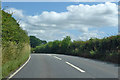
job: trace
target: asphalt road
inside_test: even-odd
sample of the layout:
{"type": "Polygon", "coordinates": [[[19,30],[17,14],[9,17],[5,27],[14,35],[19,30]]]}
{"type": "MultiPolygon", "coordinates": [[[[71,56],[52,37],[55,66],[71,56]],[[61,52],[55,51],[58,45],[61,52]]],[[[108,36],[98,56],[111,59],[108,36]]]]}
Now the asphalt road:
{"type": "Polygon", "coordinates": [[[31,58],[29,62],[14,76],[12,77],[15,78],[118,78],[118,66],[116,65],[103,62],[93,60],[79,57],[63,55],[53,54],[31,54],[31,58]]]}

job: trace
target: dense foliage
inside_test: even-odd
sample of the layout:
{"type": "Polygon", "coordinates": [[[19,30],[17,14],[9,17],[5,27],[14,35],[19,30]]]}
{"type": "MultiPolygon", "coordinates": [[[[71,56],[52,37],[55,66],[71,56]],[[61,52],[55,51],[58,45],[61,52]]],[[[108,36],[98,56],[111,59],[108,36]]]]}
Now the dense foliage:
{"type": "Polygon", "coordinates": [[[74,41],[72,42],[69,36],[68,36],[61,41],[56,40],[52,42],[48,42],[47,44],[44,44],[40,46],[38,46],[33,50],[37,53],[49,53],[64,54],[78,56],[89,58],[97,59],[101,60],[108,61],[116,63],[118,63],[118,56],[120,56],[120,35],[116,35],[118,36],[113,36],[101,39],[93,39],[91,38],[90,40],[86,41],[74,41]]]}
{"type": "Polygon", "coordinates": [[[32,48],[36,48],[34,47],[38,46],[42,44],[46,44],[47,42],[44,40],[39,40],[41,39],[34,37],[36,36],[30,36],[30,44],[32,48]]]}
{"type": "Polygon", "coordinates": [[[2,63],[2,76],[4,77],[10,74],[10,72],[14,71],[16,69],[28,59],[30,53],[29,38],[26,32],[27,31],[22,30],[20,26],[19,28],[19,25],[16,20],[12,17],[12,14],[9,14],[3,11],[2,12],[2,60],[3,58],[2,63]]]}
{"type": "MultiPolygon", "coordinates": [[[[1,40],[2,34],[2,18],[1,14],[2,16],[2,11],[0,11],[0,79],[2,79],[2,52],[1,54],[2,50],[2,40],[1,42],[2,38],[1,40]]],[[[1,8],[0,7],[0,9],[1,9],[1,8]]]]}

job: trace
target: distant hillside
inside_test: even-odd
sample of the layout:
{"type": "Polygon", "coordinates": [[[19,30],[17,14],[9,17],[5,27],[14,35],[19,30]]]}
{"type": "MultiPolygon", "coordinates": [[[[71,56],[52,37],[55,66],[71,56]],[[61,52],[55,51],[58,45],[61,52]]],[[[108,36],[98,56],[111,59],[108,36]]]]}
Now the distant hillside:
{"type": "Polygon", "coordinates": [[[2,59],[3,57],[2,64],[2,76],[5,77],[7,76],[16,69],[28,59],[30,52],[30,45],[29,45],[30,43],[29,38],[26,31],[22,30],[22,29],[17,22],[12,16],[12,14],[9,14],[5,12],[2,9],[2,59]]]}

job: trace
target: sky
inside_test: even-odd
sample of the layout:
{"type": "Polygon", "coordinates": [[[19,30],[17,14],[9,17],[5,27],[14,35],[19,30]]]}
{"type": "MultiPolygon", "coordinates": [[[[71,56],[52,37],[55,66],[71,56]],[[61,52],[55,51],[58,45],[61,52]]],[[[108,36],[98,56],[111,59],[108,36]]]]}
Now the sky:
{"type": "Polygon", "coordinates": [[[43,40],[51,41],[56,40],[62,40],[64,37],[69,36],[70,36],[72,40],[87,40],[91,38],[101,38],[119,34],[118,33],[118,5],[116,1],[116,3],[106,2],[2,2],[2,7],[5,11],[9,13],[13,13],[13,17],[20,23],[20,27],[25,30],[27,31],[29,36],[31,35],[35,36],[40,39],[43,40]]]}

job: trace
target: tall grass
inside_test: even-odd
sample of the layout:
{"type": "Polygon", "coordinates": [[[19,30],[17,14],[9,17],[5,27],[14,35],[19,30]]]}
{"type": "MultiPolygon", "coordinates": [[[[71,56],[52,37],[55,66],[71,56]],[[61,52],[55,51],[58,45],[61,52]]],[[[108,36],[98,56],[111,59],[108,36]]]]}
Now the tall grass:
{"type": "Polygon", "coordinates": [[[2,79],[2,47],[0,42],[0,80],[2,79]]]}
{"type": "Polygon", "coordinates": [[[2,68],[2,77],[6,77],[7,76],[14,71],[19,67],[28,59],[30,51],[30,47],[29,44],[22,44],[22,48],[21,49],[17,48],[20,46],[14,44],[13,42],[9,42],[4,44],[6,45],[5,46],[2,50],[3,56],[2,54],[3,58],[2,63],[3,63],[2,68]]]}

